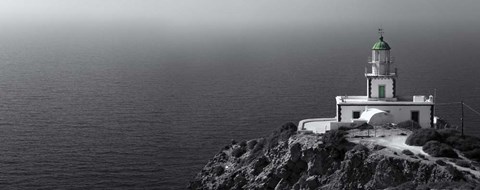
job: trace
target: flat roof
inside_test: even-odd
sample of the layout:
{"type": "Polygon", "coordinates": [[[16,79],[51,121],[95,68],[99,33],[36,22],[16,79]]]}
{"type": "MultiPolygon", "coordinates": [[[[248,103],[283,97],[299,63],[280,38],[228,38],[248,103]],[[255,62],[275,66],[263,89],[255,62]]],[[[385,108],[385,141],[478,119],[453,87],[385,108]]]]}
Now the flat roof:
{"type": "Polygon", "coordinates": [[[369,100],[367,96],[336,96],[336,101],[338,105],[426,105],[431,106],[429,105],[434,105],[434,102],[429,100],[430,99],[425,99],[425,101],[413,101],[413,96],[409,97],[399,97],[394,99],[378,100],[369,100]]]}

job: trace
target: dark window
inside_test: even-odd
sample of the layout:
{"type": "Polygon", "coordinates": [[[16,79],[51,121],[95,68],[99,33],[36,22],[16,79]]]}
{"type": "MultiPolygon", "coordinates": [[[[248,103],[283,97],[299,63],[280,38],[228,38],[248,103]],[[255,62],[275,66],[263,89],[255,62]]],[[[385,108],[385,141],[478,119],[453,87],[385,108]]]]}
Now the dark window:
{"type": "Polygon", "coordinates": [[[360,111],[353,111],[352,117],[353,119],[357,119],[360,118],[360,111]]]}
{"type": "Polygon", "coordinates": [[[412,111],[411,114],[411,120],[412,120],[418,123],[419,121],[419,111],[412,111]]]}

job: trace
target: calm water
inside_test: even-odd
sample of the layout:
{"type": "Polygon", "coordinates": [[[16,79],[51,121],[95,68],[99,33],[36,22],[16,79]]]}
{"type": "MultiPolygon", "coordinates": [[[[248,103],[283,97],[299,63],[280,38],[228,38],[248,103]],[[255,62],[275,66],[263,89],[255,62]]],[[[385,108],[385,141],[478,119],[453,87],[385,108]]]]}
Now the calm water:
{"type": "MultiPolygon", "coordinates": [[[[188,32],[135,30],[130,28],[76,29],[72,30],[49,28],[39,32],[6,28],[0,40],[0,188],[104,188],[109,187],[179,189],[185,188],[188,183],[210,158],[232,139],[243,140],[264,136],[286,122],[315,117],[332,117],[335,113],[334,96],[339,95],[364,95],[366,85],[363,74],[370,48],[378,38],[373,28],[346,29],[341,27],[313,28],[235,32],[227,29],[220,32],[211,30],[188,32]]],[[[480,110],[480,63],[478,31],[460,25],[412,26],[392,26],[384,39],[391,44],[399,72],[398,90],[401,95],[432,94],[437,88],[438,102],[454,102],[464,99],[467,104],[480,110]]],[[[466,110],[466,132],[480,136],[480,116],[466,110]]],[[[457,125],[460,110],[458,105],[438,106],[438,113],[457,125]]]]}

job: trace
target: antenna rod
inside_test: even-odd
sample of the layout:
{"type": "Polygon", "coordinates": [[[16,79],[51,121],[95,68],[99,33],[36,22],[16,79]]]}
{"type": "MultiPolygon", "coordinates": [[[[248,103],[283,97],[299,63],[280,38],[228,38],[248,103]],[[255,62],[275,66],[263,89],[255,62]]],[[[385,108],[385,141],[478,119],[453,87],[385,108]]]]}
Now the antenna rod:
{"type": "Polygon", "coordinates": [[[378,27],[378,32],[383,38],[383,35],[384,31],[382,30],[384,30],[381,25],[379,29],[378,27]]]}
{"type": "MultiPolygon", "coordinates": [[[[432,100],[434,104],[433,109],[433,116],[436,117],[436,106],[435,106],[437,95],[437,90],[438,89],[434,88],[434,93],[433,100],[432,100]]],[[[434,127],[438,129],[438,120],[437,118],[437,122],[434,127]]]]}
{"type": "Polygon", "coordinates": [[[462,132],[461,130],[462,134],[462,137],[464,137],[464,104],[462,99],[461,104],[461,124],[462,130],[461,128],[462,132]]]}

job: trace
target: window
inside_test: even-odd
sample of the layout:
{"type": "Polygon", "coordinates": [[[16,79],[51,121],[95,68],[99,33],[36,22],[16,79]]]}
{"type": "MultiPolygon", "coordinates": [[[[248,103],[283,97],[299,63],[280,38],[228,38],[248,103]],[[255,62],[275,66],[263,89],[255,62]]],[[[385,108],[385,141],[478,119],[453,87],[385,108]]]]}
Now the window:
{"type": "Polygon", "coordinates": [[[352,116],[353,119],[357,119],[360,118],[360,111],[353,111],[352,116]]]}
{"type": "Polygon", "coordinates": [[[418,123],[419,121],[419,111],[411,111],[411,120],[412,120],[418,123]]]}

